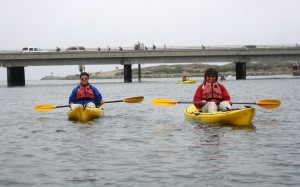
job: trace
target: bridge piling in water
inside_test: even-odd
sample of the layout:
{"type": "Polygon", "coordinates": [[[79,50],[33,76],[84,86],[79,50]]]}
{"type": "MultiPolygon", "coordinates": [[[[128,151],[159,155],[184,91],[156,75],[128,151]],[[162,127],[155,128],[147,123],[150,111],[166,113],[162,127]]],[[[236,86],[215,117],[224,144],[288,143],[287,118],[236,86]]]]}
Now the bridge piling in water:
{"type": "Polygon", "coordinates": [[[124,64],[124,82],[127,83],[131,83],[132,81],[132,65],[130,64],[124,64]]]}
{"type": "Polygon", "coordinates": [[[7,67],[7,85],[10,86],[25,86],[25,72],[24,67],[20,66],[22,67],[7,67]]]}
{"type": "Polygon", "coordinates": [[[236,80],[245,80],[246,78],[246,62],[235,62],[236,64],[236,80]]]}
{"type": "Polygon", "coordinates": [[[138,64],[138,82],[141,82],[141,64],[138,64]]]}

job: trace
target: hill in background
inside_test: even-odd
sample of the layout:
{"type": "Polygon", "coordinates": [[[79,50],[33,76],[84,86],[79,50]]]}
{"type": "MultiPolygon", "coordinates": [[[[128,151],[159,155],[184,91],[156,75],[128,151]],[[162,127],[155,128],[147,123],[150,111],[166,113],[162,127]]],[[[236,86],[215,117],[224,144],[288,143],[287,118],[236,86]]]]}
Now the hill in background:
{"type": "MultiPolygon", "coordinates": [[[[191,77],[196,77],[203,76],[206,70],[211,67],[216,69],[219,73],[226,76],[230,75],[235,76],[235,63],[231,63],[224,65],[219,65],[201,64],[191,64],[169,65],[164,65],[148,67],[142,68],[141,71],[142,77],[181,77],[184,75],[188,75],[191,77]]],[[[292,63],[284,62],[266,62],[262,63],[258,62],[256,63],[247,63],[246,65],[247,71],[247,75],[285,75],[292,74],[292,63]]],[[[133,69],[133,76],[138,76],[138,69],[133,69]]],[[[115,74],[118,76],[123,76],[123,71],[115,74]]]]}
{"type": "MultiPolygon", "coordinates": [[[[235,63],[230,63],[223,65],[214,65],[206,64],[194,63],[192,64],[165,65],[146,67],[141,67],[141,76],[145,78],[170,78],[181,77],[184,75],[191,77],[202,77],[207,68],[211,67],[216,69],[219,73],[226,76],[230,75],[235,76],[235,63]]],[[[247,75],[292,75],[292,62],[259,62],[253,63],[246,63],[247,75]]],[[[95,79],[122,79],[124,76],[124,69],[119,69],[121,70],[117,70],[106,72],[89,72],[90,78],[95,79]]],[[[78,79],[79,74],[74,75],[69,75],[65,77],[61,77],[47,76],[42,78],[42,80],[47,80],[51,79],[58,80],[69,80],[78,79]]],[[[136,68],[132,70],[132,74],[133,78],[138,78],[138,69],[136,68]]]]}

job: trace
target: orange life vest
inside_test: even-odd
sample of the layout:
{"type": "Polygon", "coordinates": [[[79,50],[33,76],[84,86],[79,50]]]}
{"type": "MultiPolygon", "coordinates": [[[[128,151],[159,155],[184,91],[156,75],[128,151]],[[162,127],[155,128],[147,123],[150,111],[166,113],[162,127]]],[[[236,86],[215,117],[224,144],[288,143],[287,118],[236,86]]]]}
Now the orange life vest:
{"type": "Polygon", "coordinates": [[[211,83],[206,83],[208,82],[204,83],[203,84],[202,99],[207,100],[218,101],[223,99],[222,94],[222,92],[218,83],[217,82],[211,83]]]}
{"type": "Polygon", "coordinates": [[[90,85],[85,86],[79,85],[78,88],[77,95],[76,93],[76,98],[77,100],[88,99],[93,99],[95,98],[94,93],[90,86],[90,85]]]}

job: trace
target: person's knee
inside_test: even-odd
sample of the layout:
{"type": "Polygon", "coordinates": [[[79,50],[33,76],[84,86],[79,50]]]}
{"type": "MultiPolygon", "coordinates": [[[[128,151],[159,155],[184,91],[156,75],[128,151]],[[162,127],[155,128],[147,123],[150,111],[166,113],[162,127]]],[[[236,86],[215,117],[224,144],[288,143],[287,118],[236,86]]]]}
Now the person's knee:
{"type": "Polygon", "coordinates": [[[70,108],[73,109],[74,109],[79,106],[82,106],[79,104],[70,104],[70,108]]]}
{"type": "Polygon", "coordinates": [[[88,104],[87,102],[87,107],[91,108],[95,108],[96,106],[93,102],[89,102],[88,104]]]}
{"type": "Polygon", "coordinates": [[[219,109],[222,111],[227,111],[227,110],[232,108],[230,103],[227,101],[222,101],[219,106],[219,109]]]}
{"type": "Polygon", "coordinates": [[[217,105],[215,105],[217,104],[213,102],[209,102],[207,103],[208,107],[207,105],[208,108],[208,112],[216,112],[218,109],[217,105]]]}

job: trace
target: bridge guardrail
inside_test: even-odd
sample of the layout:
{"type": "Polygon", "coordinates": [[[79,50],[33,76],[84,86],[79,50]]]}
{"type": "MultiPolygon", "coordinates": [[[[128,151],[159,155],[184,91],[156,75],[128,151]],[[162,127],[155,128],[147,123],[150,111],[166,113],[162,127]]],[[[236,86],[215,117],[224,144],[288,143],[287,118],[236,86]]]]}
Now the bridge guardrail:
{"type": "MultiPolygon", "coordinates": [[[[280,45],[224,45],[208,46],[204,45],[200,46],[159,46],[154,48],[152,47],[145,47],[141,49],[137,49],[140,50],[169,50],[197,50],[204,49],[202,50],[209,49],[213,50],[224,49],[253,49],[260,48],[258,49],[265,48],[274,48],[272,49],[279,48],[300,48],[300,44],[282,44],[280,45]]],[[[106,51],[135,51],[134,47],[106,47],[100,48],[102,47],[97,47],[95,48],[86,48],[86,51],[97,51],[101,52],[106,51]]],[[[1,54],[22,53],[21,49],[11,49],[7,50],[0,50],[0,54],[1,54]]],[[[60,48],[60,50],[59,51],[55,48],[56,49],[42,49],[42,53],[53,52],[67,52],[66,49],[68,48],[60,48]]],[[[68,53],[76,53],[76,51],[71,51],[68,53]]],[[[26,53],[30,54],[33,52],[28,52],[26,53]]],[[[38,53],[40,52],[35,52],[38,53]]]]}

